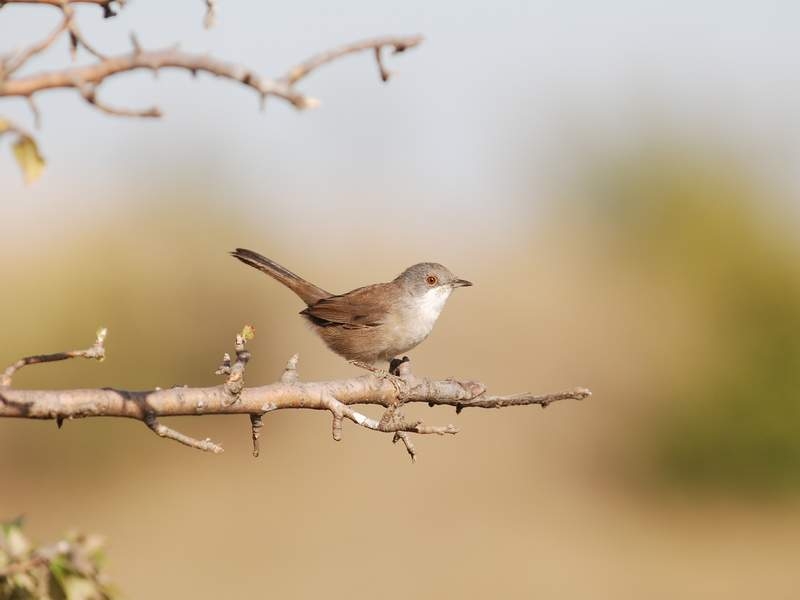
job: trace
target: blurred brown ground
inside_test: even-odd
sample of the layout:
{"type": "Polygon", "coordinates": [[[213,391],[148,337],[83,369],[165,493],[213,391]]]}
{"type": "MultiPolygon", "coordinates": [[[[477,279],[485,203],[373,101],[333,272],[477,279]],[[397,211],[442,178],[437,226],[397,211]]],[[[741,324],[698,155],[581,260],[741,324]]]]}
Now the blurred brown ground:
{"type": "Polygon", "coordinates": [[[689,289],[619,260],[601,223],[559,210],[514,232],[488,233],[473,247],[462,245],[444,256],[425,235],[410,241],[408,250],[387,252],[386,231],[357,229],[340,234],[359,243],[325,248],[272,239],[245,220],[187,190],[184,198],[166,195],[108,221],[98,221],[56,237],[34,232],[21,261],[15,248],[4,247],[0,268],[15,290],[0,297],[4,326],[3,364],[23,354],[82,347],[100,324],[109,327],[108,358],[103,364],[76,361],[25,369],[14,383],[28,387],[209,385],[220,356],[244,321],[257,326],[248,382],[266,382],[278,376],[288,355],[299,350],[301,378],[349,377],[357,371],[326,351],[296,315],[301,303],[282,287],[230,260],[225,251],[237,245],[252,246],[329,289],[338,290],[393,276],[409,262],[424,258],[440,260],[478,285],[454,295],[431,338],[412,353],[419,374],[481,378],[496,392],[554,391],[577,385],[591,386],[595,396],[586,402],[488,412],[417,408],[428,422],[456,422],[463,431],[453,438],[419,437],[420,460],[415,465],[385,436],[346,426],[342,443],[332,442],[327,415],[289,411],[267,417],[260,459],[251,458],[247,419],[216,417],[178,419],[177,428],[224,443],[224,455],[207,455],[155,437],[141,423],[98,419],[66,423],[60,432],[52,422],[0,421],[0,515],[26,515],[31,536],[44,541],[69,528],[102,533],[109,538],[109,572],[128,598],[369,597],[577,597],[652,598],[697,597],[751,598],[768,590],[770,597],[792,597],[800,584],[792,559],[799,549],[800,512],[794,495],[761,498],[724,491],[697,492],[649,477],[648,443],[661,410],[682,400],[664,393],[708,350],[707,324],[689,289]]]}

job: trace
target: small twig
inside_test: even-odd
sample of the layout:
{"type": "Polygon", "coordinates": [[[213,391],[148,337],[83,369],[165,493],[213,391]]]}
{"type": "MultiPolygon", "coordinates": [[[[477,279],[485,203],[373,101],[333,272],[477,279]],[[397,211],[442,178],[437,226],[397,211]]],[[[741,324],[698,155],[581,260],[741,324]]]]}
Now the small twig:
{"type": "Polygon", "coordinates": [[[386,72],[382,65],[380,58],[379,50],[384,47],[393,47],[395,54],[417,46],[425,39],[419,35],[402,37],[385,37],[369,39],[345,45],[320,53],[297,65],[288,71],[282,80],[291,86],[318,68],[343,56],[368,50],[374,50],[378,59],[378,64],[383,79],[386,72]]]}
{"type": "Polygon", "coordinates": [[[298,381],[298,374],[297,367],[299,359],[299,354],[294,354],[288,361],[283,373],[282,374],[280,380],[283,383],[294,383],[298,381]]]}
{"type": "Polygon", "coordinates": [[[324,404],[333,415],[333,436],[336,441],[341,441],[342,420],[345,418],[359,425],[369,429],[388,433],[407,432],[422,434],[458,434],[458,428],[451,424],[440,426],[426,426],[420,421],[409,423],[401,420],[377,421],[357,411],[342,403],[330,394],[323,394],[322,400],[324,404]]]}
{"type": "Polygon", "coordinates": [[[217,0],[205,0],[206,6],[206,13],[204,19],[204,27],[208,29],[212,28],[216,23],[217,13],[217,0]]]}
{"type": "Polygon", "coordinates": [[[53,45],[63,32],[71,27],[73,15],[70,11],[64,10],[62,20],[56,28],[46,37],[42,40],[21,51],[11,58],[5,61],[0,66],[0,80],[5,79],[19,69],[33,57],[43,52],[53,45]]]}
{"type": "Polygon", "coordinates": [[[259,440],[261,428],[263,427],[262,414],[250,415],[251,429],[253,446],[253,456],[258,458],[260,450],[259,440]]]}
{"type": "Polygon", "coordinates": [[[76,86],[84,99],[90,104],[109,115],[118,116],[135,117],[158,118],[164,115],[158,107],[151,107],[144,109],[132,109],[113,107],[106,104],[97,98],[97,86],[78,82],[76,82],[76,86]]]}
{"type": "Polygon", "coordinates": [[[107,56],[100,52],[90,44],[74,22],[73,20],[69,26],[71,45],[74,59],[78,46],[82,46],[85,50],[95,57],[101,60],[106,60],[107,56]]]}
{"type": "Polygon", "coordinates": [[[375,47],[375,56],[381,78],[383,82],[387,82],[392,74],[385,66],[382,59],[382,47],[375,47]]]}
{"type": "MultiPolygon", "coordinates": [[[[416,462],[416,450],[412,442],[409,434],[405,431],[395,431],[392,441],[393,444],[402,441],[410,457],[412,463],[416,462]]],[[[391,423],[397,422],[402,420],[402,414],[400,411],[400,403],[391,405],[387,408],[380,421],[380,425],[384,427],[391,423]]],[[[390,365],[390,371],[396,374],[400,372],[399,366],[393,362],[390,365]]],[[[399,364],[406,364],[408,360],[406,356],[399,364]]]]}
{"type": "Polygon", "coordinates": [[[65,360],[67,359],[80,357],[102,361],[105,357],[105,351],[104,344],[107,333],[107,328],[100,328],[97,333],[95,342],[89,349],[79,350],[42,355],[35,355],[22,358],[6,368],[0,379],[0,388],[7,388],[11,386],[13,376],[20,369],[28,365],[65,360]]]}
{"type": "Polygon", "coordinates": [[[411,459],[412,463],[416,463],[416,455],[417,453],[415,447],[412,442],[409,434],[406,432],[399,431],[401,432],[395,432],[392,442],[395,443],[398,441],[402,441],[411,459]]]}
{"type": "Polygon", "coordinates": [[[27,97],[27,103],[33,115],[35,128],[38,129],[41,127],[41,113],[33,97],[27,97]]]}
{"type": "Polygon", "coordinates": [[[154,414],[148,414],[144,420],[145,424],[155,433],[161,437],[169,438],[190,447],[217,454],[222,453],[224,449],[207,438],[200,440],[179,432],[171,428],[160,423],[154,414]]]}

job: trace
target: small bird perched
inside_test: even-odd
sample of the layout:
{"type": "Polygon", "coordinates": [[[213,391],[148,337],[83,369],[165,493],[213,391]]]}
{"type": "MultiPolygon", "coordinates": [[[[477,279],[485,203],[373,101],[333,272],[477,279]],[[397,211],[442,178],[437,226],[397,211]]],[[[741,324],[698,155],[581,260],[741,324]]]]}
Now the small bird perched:
{"type": "Polygon", "coordinates": [[[300,312],[309,322],[315,331],[332,351],[350,361],[371,365],[380,360],[388,361],[413,348],[427,338],[452,291],[457,287],[472,286],[471,282],[456,277],[443,265],[436,263],[419,263],[408,268],[390,282],[373,284],[339,295],[334,295],[307,281],[271,260],[251,250],[238,248],[230,254],[239,260],[273,277],[297,294],[308,306],[300,312]]]}

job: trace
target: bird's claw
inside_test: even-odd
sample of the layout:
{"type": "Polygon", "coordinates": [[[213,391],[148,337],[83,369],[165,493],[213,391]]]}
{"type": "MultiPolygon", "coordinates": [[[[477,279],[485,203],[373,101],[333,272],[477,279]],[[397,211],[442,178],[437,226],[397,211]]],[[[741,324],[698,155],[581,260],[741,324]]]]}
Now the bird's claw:
{"type": "MultiPolygon", "coordinates": [[[[393,386],[398,394],[398,398],[402,398],[404,396],[406,388],[406,383],[404,379],[393,372],[378,368],[373,365],[360,361],[348,361],[355,366],[369,371],[377,378],[389,381],[393,386]]],[[[396,369],[395,361],[399,361],[398,365],[408,360],[405,356],[403,360],[395,359],[390,363],[390,367],[395,367],[396,369]]]]}

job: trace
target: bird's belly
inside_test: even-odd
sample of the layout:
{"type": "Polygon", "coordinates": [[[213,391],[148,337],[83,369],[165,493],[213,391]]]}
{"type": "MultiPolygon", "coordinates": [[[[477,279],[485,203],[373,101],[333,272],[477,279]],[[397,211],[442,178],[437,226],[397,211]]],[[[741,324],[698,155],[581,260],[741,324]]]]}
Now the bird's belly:
{"type": "Polygon", "coordinates": [[[357,360],[370,363],[380,360],[388,361],[412,349],[426,339],[431,332],[447,295],[440,295],[418,301],[402,304],[389,313],[379,325],[353,328],[338,326],[321,327],[314,325],[314,328],[330,349],[349,360],[357,360]]]}
{"type": "Polygon", "coordinates": [[[385,337],[386,347],[381,358],[387,360],[397,356],[412,349],[426,339],[432,331],[435,319],[431,320],[417,317],[402,319],[402,323],[385,323],[384,326],[387,330],[385,337]]]}

